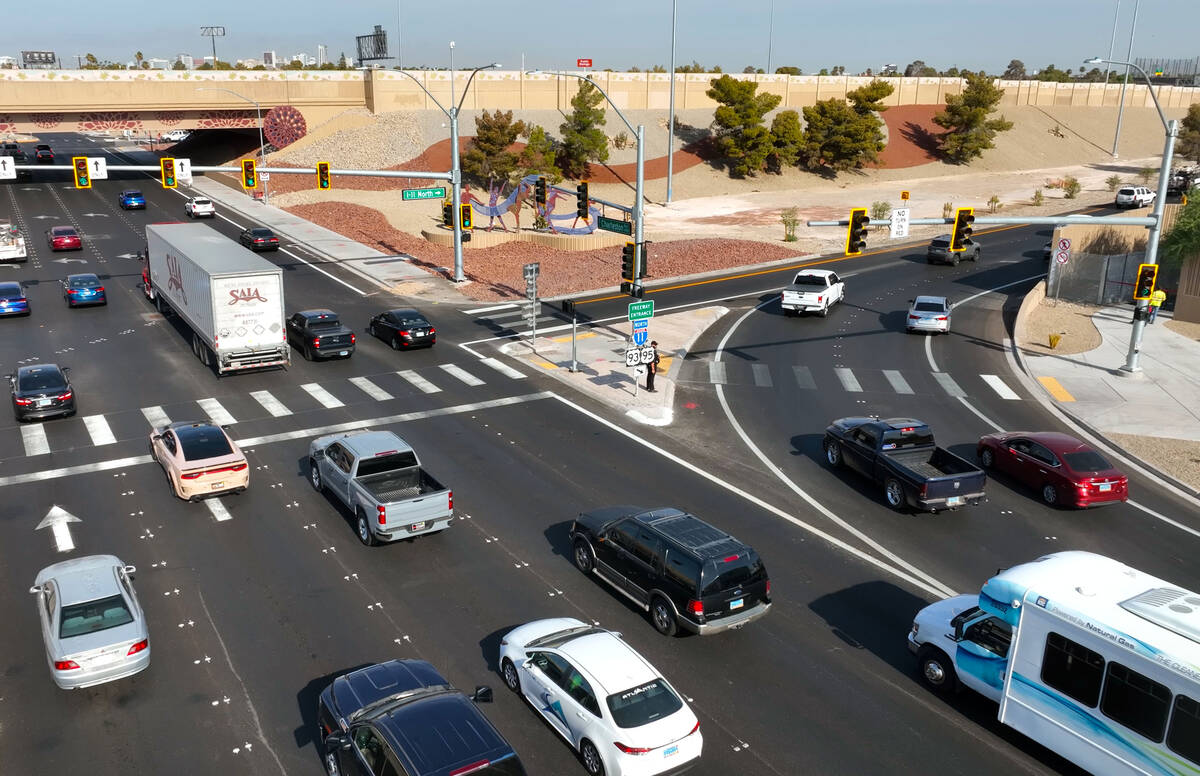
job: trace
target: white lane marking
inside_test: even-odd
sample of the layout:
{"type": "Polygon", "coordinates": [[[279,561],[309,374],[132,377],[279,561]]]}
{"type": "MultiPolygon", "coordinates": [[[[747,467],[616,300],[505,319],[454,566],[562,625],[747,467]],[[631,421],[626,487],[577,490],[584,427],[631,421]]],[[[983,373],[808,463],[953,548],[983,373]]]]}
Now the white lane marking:
{"type": "Polygon", "coordinates": [[[804,366],[793,366],[794,377],[797,384],[798,388],[805,390],[816,390],[815,380],[809,367],[804,366]]]}
{"type": "Polygon", "coordinates": [[[765,364],[753,364],[752,369],[756,387],[762,387],[769,388],[773,387],[773,381],[770,372],[769,366],[765,364]]]}
{"type": "Polygon", "coordinates": [[[141,411],[148,422],[153,429],[157,429],[170,424],[171,420],[160,405],[151,407],[141,408],[141,411]]]}
{"type": "Polygon", "coordinates": [[[935,380],[950,396],[958,398],[966,397],[966,393],[948,374],[936,371],[931,374],[935,380]]]}
{"type": "Polygon", "coordinates": [[[835,368],[835,373],[845,390],[849,392],[862,392],[863,389],[850,368],[835,368]]]}
{"type": "Polygon", "coordinates": [[[365,297],[369,295],[368,292],[361,290],[347,282],[322,269],[314,263],[309,261],[286,248],[280,247],[279,251],[295,258],[308,266],[358,294],[365,297]]]}
{"type": "Polygon", "coordinates": [[[315,383],[310,383],[299,386],[308,393],[321,404],[324,408],[335,408],[344,406],[344,404],[325,389],[315,383]]]}
{"type": "Polygon", "coordinates": [[[511,303],[481,308],[477,308],[463,311],[465,314],[472,315],[476,315],[496,311],[516,308],[519,305],[516,303],[511,303]]]}
{"type": "Polygon", "coordinates": [[[394,397],[389,393],[373,383],[368,379],[364,377],[354,377],[349,379],[349,381],[364,392],[370,397],[378,401],[390,400],[394,397]]]}
{"type": "MultiPolygon", "coordinates": [[[[234,440],[241,446],[254,446],[298,439],[389,424],[395,424],[521,404],[556,396],[552,392],[544,391],[536,393],[421,411],[361,420],[327,426],[302,429],[270,435],[234,440]]],[[[49,469],[25,474],[0,477],[0,487],[43,481],[128,467],[156,462],[152,455],[141,455],[55,469],[49,469]]]]}
{"type": "Polygon", "coordinates": [[[1002,398],[1008,400],[1018,400],[1021,398],[1005,384],[1001,378],[995,375],[985,374],[980,374],[981,378],[1002,398]]]}
{"type": "MultiPolygon", "coordinates": [[[[1045,273],[1000,285],[974,294],[950,305],[951,310],[968,303],[983,296],[1006,288],[1046,277],[1045,273]]],[[[924,344],[927,361],[932,372],[936,373],[941,372],[933,357],[931,344],[933,337],[926,337],[924,344]]]]}
{"type": "Polygon", "coordinates": [[[484,385],[484,381],[477,378],[458,366],[453,364],[444,364],[440,367],[449,374],[457,379],[470,386],[484,385]]]}
{"type": "Polygon", "coordinates": [[[250,391],[250,395],[274,417],[280,417],[291,415],[293,412],[266,390],[250,391]]]}
{"type": "Polygon", "coordinates": [[[27,456],[32,456],[50,453],[50,448],[46,432],[43,426],[39,424],[37,425],[25,425],[20,427],[25,452],[27,456]]]}
{"type": "Polygon", "coordinates": [[[215,423],[219,425],[229,425],[237,422],[233,416],[214,398],[197,399],[197,404],[202,408],[210,419],[215,423]]]}
{"type": "Polygon", "coordinates": [[[204,502],[207,506],[214,519],[218,522],[232,520],[232,515],[219,499],[209,498],[204,502]]]}
{"type": "Polygon", "coordinates": [[[97,446],[116,443],[116,439],[109,425],[103,415],[84,416],[82,419],[92,441],[93,445],[97,446]]]}
{"type": "Polygon", "coordinates": [[[441,392],[440,388],[419,375],[413,370],[403,370],[395,373],[425,393],[432,393],[441,392]]]}
{"type": "Polygon", "coordinates": [[[1200,537],[1200,531],[1184,525],[1145,506],[1129,499],[1126,503],[1170,525],[1194,536],[1200,537]]]}
{"type": "Polygon", "coordinates": [[[505,376],[515,379],[525,379],[526,375],[505,363],[495,358],[489,357],[481,359],[481,362],[498,371],[505,376]]]}
{"type": "Polygon", "coordinates": [[[709,362],[709,379],[711,383],[720,385],[727,383],[727,378],[726,363],[718,361],[709,362]]]}
{"type": "Polygon", "coordinates": [[[912,388],[900,372],[896,370],[883,370],[883,374],[890,384],[895,392],[899,394],[906,394],[910,395],[914,393],[912,388]]]}
{"type": "Polygon", "coordinates": [[[499,322],[509,319],[520,318],[524,316],[524,310],[512,310],[499,315],[489,315],[487,319],[499,322]]]}

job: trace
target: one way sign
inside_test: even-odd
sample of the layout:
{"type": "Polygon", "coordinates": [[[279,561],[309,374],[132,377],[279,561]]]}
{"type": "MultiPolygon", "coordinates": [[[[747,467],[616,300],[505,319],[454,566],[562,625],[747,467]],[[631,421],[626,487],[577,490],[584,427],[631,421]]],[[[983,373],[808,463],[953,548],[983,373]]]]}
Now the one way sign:
{"type": "Polygon", "coordinates": [[[88,157],[88,166],[93,180],[103,180],[107,179],[107,163],[105,157],[88,157]]]}
{"type": "Polygon", "coordinates": [[[16,175],[15,163],[12,156],[0,156],[0,180],[16,180],[16,175]]]}

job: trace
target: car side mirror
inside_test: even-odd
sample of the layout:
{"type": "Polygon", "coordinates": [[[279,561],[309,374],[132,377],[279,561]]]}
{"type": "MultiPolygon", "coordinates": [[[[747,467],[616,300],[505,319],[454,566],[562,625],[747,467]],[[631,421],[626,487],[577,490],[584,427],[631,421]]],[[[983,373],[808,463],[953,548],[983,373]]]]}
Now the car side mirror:
{"type": "Polygon", "coordinates": [[[315,460],[322,460],[326,458],[326,453],[324,449],[319,449],[312,452],[311,457],[315,460]]]}
{"type": "Polygon", "coordinates": [[[151,435],[151,440],[154,441],[161,441],[162,439],[162,435],[157,433],[151,435]]]}
{"type": "Polygon", "coordinates": [[[493,691],[491,687],[483,685],[480,685],[475,687],[475,692],[470,696],[472,701],[479,703],[491,703],[493,700],[493,691]]]}
{"type": "Polygon", "coordinates": [[[35,585],[29,588],[29,593],[36,595],[43,593],[43,587],[35,585]]]}
{"type": "Polygon", "coordinates": [[[127,575],[133,575],[136,571],[136,566],[132,565],[124,565],[124,570],[127,575]]]}
{"type": "Polygon", "coordinates": [[[532,667],[534,659],[530,658],[525,660],[522,664],[522,668],[528,669],[532,667]]]}
{"type": "Polygon", "coordinates": [[[324,745],[327,751],[338,749],[349,749],[351,745],[351,741],[350,737],[343,733],[339,732],[333,732],[324,739],[324,745]]]}
{"type": "Polygon", "coordinates": [[[64,374],[69,373],[71,372],[71,368],[69,367],[62,367],[61,370],[64,374]]]}

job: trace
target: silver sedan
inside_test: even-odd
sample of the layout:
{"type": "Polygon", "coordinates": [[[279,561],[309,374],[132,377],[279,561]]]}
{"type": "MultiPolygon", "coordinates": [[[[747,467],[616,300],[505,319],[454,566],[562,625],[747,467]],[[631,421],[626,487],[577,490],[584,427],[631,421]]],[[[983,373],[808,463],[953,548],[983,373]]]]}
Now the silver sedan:
{"type": "Polygon", "coordinates": [[[906,321],[906,331],[910,333],[916,331],[925,331],[948,334],[951,326],[951,309],[946,297],[930,296],[918,296],[915,300],[911,300],[906,321]]]}
{"type": "Polygon", "coordinates": [[[150,661],[150,649],[145,618],[132,585],[131,575],[137,570],[111,555],[94,555],[56,563],[40,571],[30,592],[35,598],[52,679],[61,689],[78,689],[125,678],[146,669],[150,661]]]}

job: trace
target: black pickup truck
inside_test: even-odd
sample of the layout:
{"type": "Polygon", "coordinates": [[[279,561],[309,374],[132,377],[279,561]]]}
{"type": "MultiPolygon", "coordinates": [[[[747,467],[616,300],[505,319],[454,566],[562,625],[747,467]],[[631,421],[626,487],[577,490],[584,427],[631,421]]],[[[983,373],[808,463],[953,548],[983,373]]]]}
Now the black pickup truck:
{"type": "Polygon", "coordinates": [[[827,427],[823,444],[826,461],[835,468],[846,466],[883,485],[885,502],[894,509],[901,510],[908,506],[925,511],[935,512],[981,501],[984,497],[985,473],[973,464],[936,445],[931,430],[922,421],[900,418],[883,420],[865,417],[851,417],[837,420],[827,427]]]}
{"type": "Polygon", "coordinates": [[[350,357],[355,350],[356,336],[350,329],[341,323],[336,313],[326,309],[314,309],[294,313],[289,317],[286,325],[288,342],[301,351],[306,360],[330,357],[350,357]]]}

